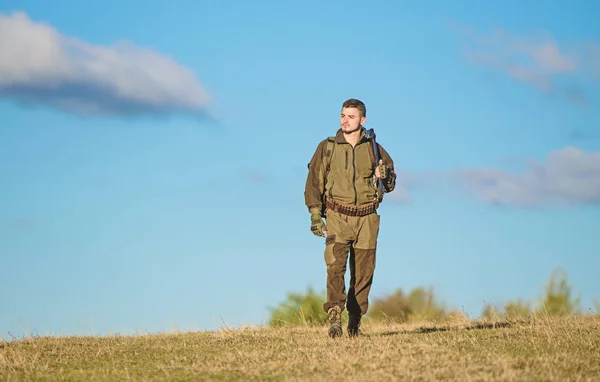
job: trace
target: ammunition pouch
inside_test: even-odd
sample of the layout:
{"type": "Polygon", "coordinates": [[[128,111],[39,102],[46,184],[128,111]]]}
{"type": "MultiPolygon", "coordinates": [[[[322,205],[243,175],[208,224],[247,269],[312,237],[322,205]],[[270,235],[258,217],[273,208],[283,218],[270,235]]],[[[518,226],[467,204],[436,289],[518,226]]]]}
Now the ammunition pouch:
{"type": "Polygon", "coordinates": [[[375,212],[377,210],[379,203],[375,201],[364,204],[359,206],[343,204],[336,201],[336,200],[327,197],[326,202],[327,209],[344,215],[351,216],[365,216],[375,212]]]}

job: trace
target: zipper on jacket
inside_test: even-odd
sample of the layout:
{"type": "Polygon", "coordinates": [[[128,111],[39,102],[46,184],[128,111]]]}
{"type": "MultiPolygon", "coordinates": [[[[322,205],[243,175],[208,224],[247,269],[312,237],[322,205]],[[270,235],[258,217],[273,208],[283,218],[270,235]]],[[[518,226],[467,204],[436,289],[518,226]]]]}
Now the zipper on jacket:
{"type": "Polygon", "coordinates": [[[349,152],[345,151],[345,169],[348,169],[348,153],[349,152]]]}
{"type": "Polygon", "coordinates": [[[354,201],[355,206],[357,203],[357,199],[356,180],[356,172],[355,153],[355,147],[352,148],[353,153],[352,157],[353,167],[353,181],[354,197],[355,195],[354,201]]]}

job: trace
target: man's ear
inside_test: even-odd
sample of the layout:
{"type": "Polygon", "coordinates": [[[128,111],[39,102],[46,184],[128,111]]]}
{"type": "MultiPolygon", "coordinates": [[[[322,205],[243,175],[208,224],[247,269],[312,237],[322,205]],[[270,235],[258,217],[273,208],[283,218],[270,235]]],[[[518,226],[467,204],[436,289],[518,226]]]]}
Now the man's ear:
{"type": "Polygon", "coordinates": [[[366,123],[366,117],[361,117],[361,121],[360,123],[361,125],[365,125],[366,123]]]}

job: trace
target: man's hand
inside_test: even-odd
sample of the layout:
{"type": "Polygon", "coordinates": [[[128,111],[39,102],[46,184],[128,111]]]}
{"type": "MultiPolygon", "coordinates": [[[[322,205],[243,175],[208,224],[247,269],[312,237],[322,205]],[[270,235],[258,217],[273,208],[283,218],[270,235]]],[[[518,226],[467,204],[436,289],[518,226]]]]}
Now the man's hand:
{"type": "Polygon", "coordinates": [[[375,169],[375,175],[377,178],[386,179],[388,175],[388,168],[383,164],[383,160],[380,159],[379,164],[375,169]]]}
{"type": "Polygon", "coordinates": [[[321,216],[320,210],[317,208],[310,208],[311,218],[311,230],[314,235],[322,237],[325,237],[326,233],[326,226],[321,216]]]}

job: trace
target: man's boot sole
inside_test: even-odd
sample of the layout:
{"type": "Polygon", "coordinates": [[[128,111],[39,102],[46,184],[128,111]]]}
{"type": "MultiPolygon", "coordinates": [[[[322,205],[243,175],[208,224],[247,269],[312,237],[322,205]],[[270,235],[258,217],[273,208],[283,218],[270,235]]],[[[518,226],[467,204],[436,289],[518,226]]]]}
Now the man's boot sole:
{"type": "Polygon", "coordinates": [[[341,326],[337,325],[332,325],[329,329],[329,336],[332,338],[342,336],[342,330],[341,326]]]}

